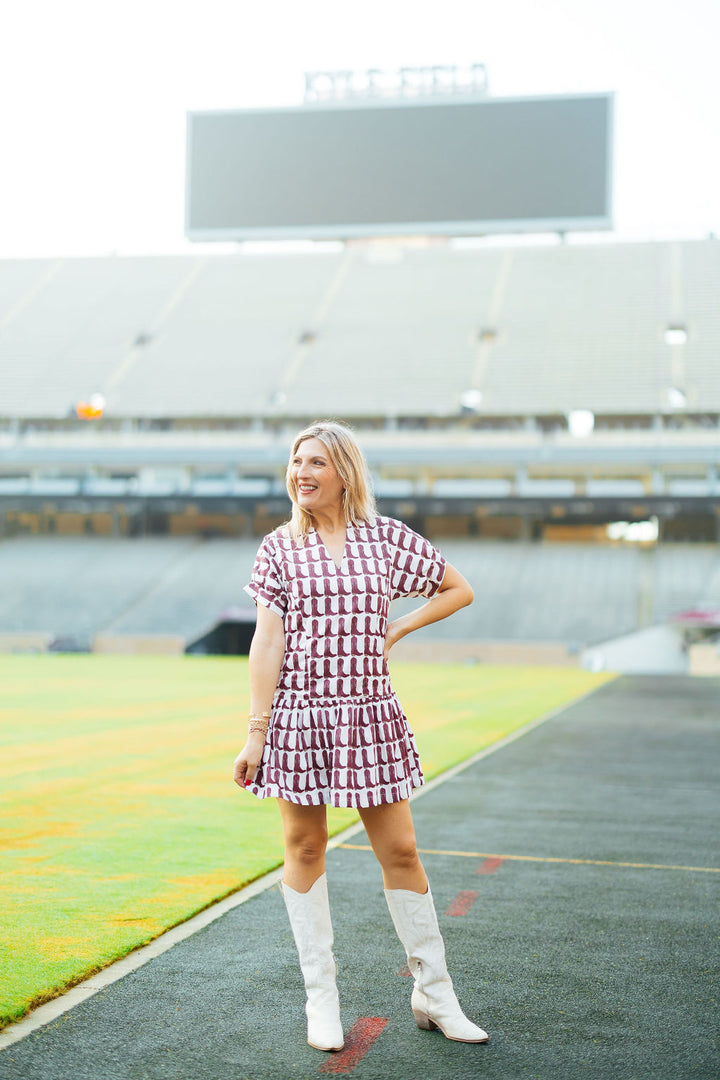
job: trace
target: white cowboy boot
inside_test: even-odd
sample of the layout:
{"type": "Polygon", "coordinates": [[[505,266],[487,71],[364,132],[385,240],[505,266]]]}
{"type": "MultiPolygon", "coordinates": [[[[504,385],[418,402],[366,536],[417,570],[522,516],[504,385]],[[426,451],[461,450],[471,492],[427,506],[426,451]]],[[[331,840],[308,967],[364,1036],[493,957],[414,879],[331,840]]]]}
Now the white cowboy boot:
{"type": "Polygon", "coordinates": [[[465,1017],[454,992],[451,980],[446,968],[444,944],[439,928],[429,885],[427,893],[421,894],[406,890],[385,890],[385,896],[396,931],[406,951],[409,968],[415,980],[411,1001],[412,1010],[418,1027],[427,1030],[438,1028],[448,1039],[474,1043],[487,1042],[489,1035],[465,1017]]]}
{"type": "Polygon", "coordinates": [[[332,952],[333,936],[329,906],[326,875],[322,874],[307,893],[298,893],[283,882],[281,886],[298,952],[307,995],[306,1012],[308,1023],[308,1043],[316,1049],[334,1051],[343,1049],[344,1039],[340,1019],[338,994],[336,984],[336,963],[332,952]]]}

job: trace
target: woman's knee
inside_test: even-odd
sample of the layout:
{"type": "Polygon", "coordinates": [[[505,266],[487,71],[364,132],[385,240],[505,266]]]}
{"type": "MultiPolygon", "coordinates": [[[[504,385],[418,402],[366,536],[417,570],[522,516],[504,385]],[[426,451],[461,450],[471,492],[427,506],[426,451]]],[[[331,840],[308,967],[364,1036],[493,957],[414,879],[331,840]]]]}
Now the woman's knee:
{"type": "Polygon", "coordinates": [[[406,872],[415,872],[421,864],[417,850],[414,827],[408,802],[407,800],[394,804],[389,804],[361,811],[361,817],[375,854],[385,871],[406,872]]]}
{"type": "Polygon", "coordinates": [[[325,844],[314,840],[306,840],[298,843],[289,848],[286,848],[286,854],[293,858],[297,862],[309,866],[313,865],[324,859],[326,846],[325,844]]]}
{"type": "Polygon", "coordinates": [[[385,869],[391,869],[396,871],[411,872],[416,870],[421,865],[416,845],[414,840],[398,839],[385,846],[378,854],[381,863],[385,869]]]}
{"type": "Polygon", "coordinates": [[[328,837],[327,823],[324,808],[314,807],[300,807],[279,801],[281,812],[286,857],[306,865],[313,865],[324,858],[328,837]]]}
{"type": "Polygon", "coordinates": [[[285,836],[285,843],[286,855],[301,863],[310,865],[324,858],[328,840],[327,829],[313,829],[311,830],[294,830],[285,836]]]}

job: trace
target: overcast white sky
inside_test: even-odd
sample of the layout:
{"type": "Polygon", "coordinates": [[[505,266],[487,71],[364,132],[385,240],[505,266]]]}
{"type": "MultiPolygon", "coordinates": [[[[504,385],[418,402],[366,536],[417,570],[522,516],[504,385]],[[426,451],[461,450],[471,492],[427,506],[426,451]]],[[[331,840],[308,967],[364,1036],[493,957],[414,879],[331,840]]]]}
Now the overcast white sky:
{"type": "Polygon", "coordinates": [[[384,68],[479,61],[487,64],[491,93],[497,96],[611,90],[616,92],[615,198],[616,236],[627,239],[704,236],[720,230],[720,3],[714,0],[450,0],[424,5],[421,0],[258,0],[254,3],[199,0],[15,0],[4,17],[0,47],[0,257],[181,252],[198,250],[183,239],[185,116],[187,110],[301,103],[305,70],[384,68]]]}

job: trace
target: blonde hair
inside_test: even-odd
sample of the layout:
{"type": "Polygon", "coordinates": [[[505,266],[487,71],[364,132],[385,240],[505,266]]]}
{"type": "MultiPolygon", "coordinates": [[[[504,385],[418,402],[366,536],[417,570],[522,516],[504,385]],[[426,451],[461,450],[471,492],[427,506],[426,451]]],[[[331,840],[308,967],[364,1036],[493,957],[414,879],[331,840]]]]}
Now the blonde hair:
{"type": "Polygon", "coordinates": [[[293,539],[300,542],[305,540],[314,524],[313,516],[298,505],[296,484],[292,476],[293,460],[301,443],[309,438],[317,438],[324,444],[343,484],[343,506],[346,523],[374,522],[377,512],[366,462],[352,430],[345,424],[332,420],[316,421],[298,434],[293,443],[286,472],[286,486],[293,505],[291,518],[285,526],[293,539]]]}

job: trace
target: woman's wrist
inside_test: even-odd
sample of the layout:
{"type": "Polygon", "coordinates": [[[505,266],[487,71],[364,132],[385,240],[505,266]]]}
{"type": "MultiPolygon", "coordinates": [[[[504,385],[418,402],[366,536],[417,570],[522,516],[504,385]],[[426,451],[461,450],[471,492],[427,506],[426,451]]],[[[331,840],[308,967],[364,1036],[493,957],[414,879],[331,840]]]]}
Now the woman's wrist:
{"type": "Polygon", "coordinates": [[[271,715],[270,711],[257,712],[252,710],[248,715],[249,725],[249,733],[257,732],[262,733],[264,738],[267,732],[271,715]]]}

